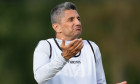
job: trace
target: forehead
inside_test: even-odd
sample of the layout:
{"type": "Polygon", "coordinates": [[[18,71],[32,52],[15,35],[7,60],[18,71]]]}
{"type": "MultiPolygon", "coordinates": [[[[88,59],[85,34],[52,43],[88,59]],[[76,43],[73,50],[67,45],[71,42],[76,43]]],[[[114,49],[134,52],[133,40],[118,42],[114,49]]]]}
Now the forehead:
{"type": "Polygon", "coordinates": [[[78,17],[79,15],[77,11],[75,10],[71,10],[73,9],[69,10],[65,10],[64,13],[65,16],[63,17],[78,17]]]}

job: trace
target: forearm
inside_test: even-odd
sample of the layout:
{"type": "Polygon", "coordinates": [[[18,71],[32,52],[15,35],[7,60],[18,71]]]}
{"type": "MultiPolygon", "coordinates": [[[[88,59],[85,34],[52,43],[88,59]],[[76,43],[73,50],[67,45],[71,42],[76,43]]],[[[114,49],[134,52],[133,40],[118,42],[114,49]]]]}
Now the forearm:
{"type": "Polygon", "coordinates": [[[63,68],[66,63],[66,60],[61,56],[56,57],[54,60],[50,60],[52,61],[48,63],[41,67],[36,70],[38,71],[35,71],[35,77],[36,81],[40,84],[43,84],[50,79],[55,76],[57,72],[58,72],[63,68]]]}

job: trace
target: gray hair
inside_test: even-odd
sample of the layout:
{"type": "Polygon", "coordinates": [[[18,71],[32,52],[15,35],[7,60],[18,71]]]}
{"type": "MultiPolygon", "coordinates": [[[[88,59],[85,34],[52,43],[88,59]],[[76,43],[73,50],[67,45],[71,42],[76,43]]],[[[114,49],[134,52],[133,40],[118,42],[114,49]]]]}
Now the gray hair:
{"type": "Polygon", "coordinates": [[[50,14],[51,16],[51,22],[52,24],[56,23],[60,23],[61,22],[61,18],[63,13],[61,12],[64,12],[66,10],[70,10],[70,9],[74,10],[78,10],[77,9],[74,3],[70,2],[65,2],[63,3],[62,3],[58,5],[52,9],[50,14]]]}

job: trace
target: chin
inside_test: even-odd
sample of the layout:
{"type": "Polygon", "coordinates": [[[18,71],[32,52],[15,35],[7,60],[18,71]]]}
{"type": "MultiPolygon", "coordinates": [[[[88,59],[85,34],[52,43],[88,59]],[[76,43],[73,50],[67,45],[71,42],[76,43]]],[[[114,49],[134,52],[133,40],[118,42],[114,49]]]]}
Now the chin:
{"type": "Polygon", "coordinates": [[[79,33],[74,37],[78,38],[81,34],[82,33],[79,33]]]}

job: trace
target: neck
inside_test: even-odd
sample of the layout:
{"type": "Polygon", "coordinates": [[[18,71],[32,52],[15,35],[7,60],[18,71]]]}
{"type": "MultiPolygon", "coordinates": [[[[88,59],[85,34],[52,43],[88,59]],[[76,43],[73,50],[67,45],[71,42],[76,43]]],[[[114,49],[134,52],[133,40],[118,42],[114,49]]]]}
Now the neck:
{"type": "Polygon", "coordinates": [[[68,37],[56,34],[56,38],[61,39],[59,40],[64,40],[71,41],[78,38],[79,37],[68,37]]]}

